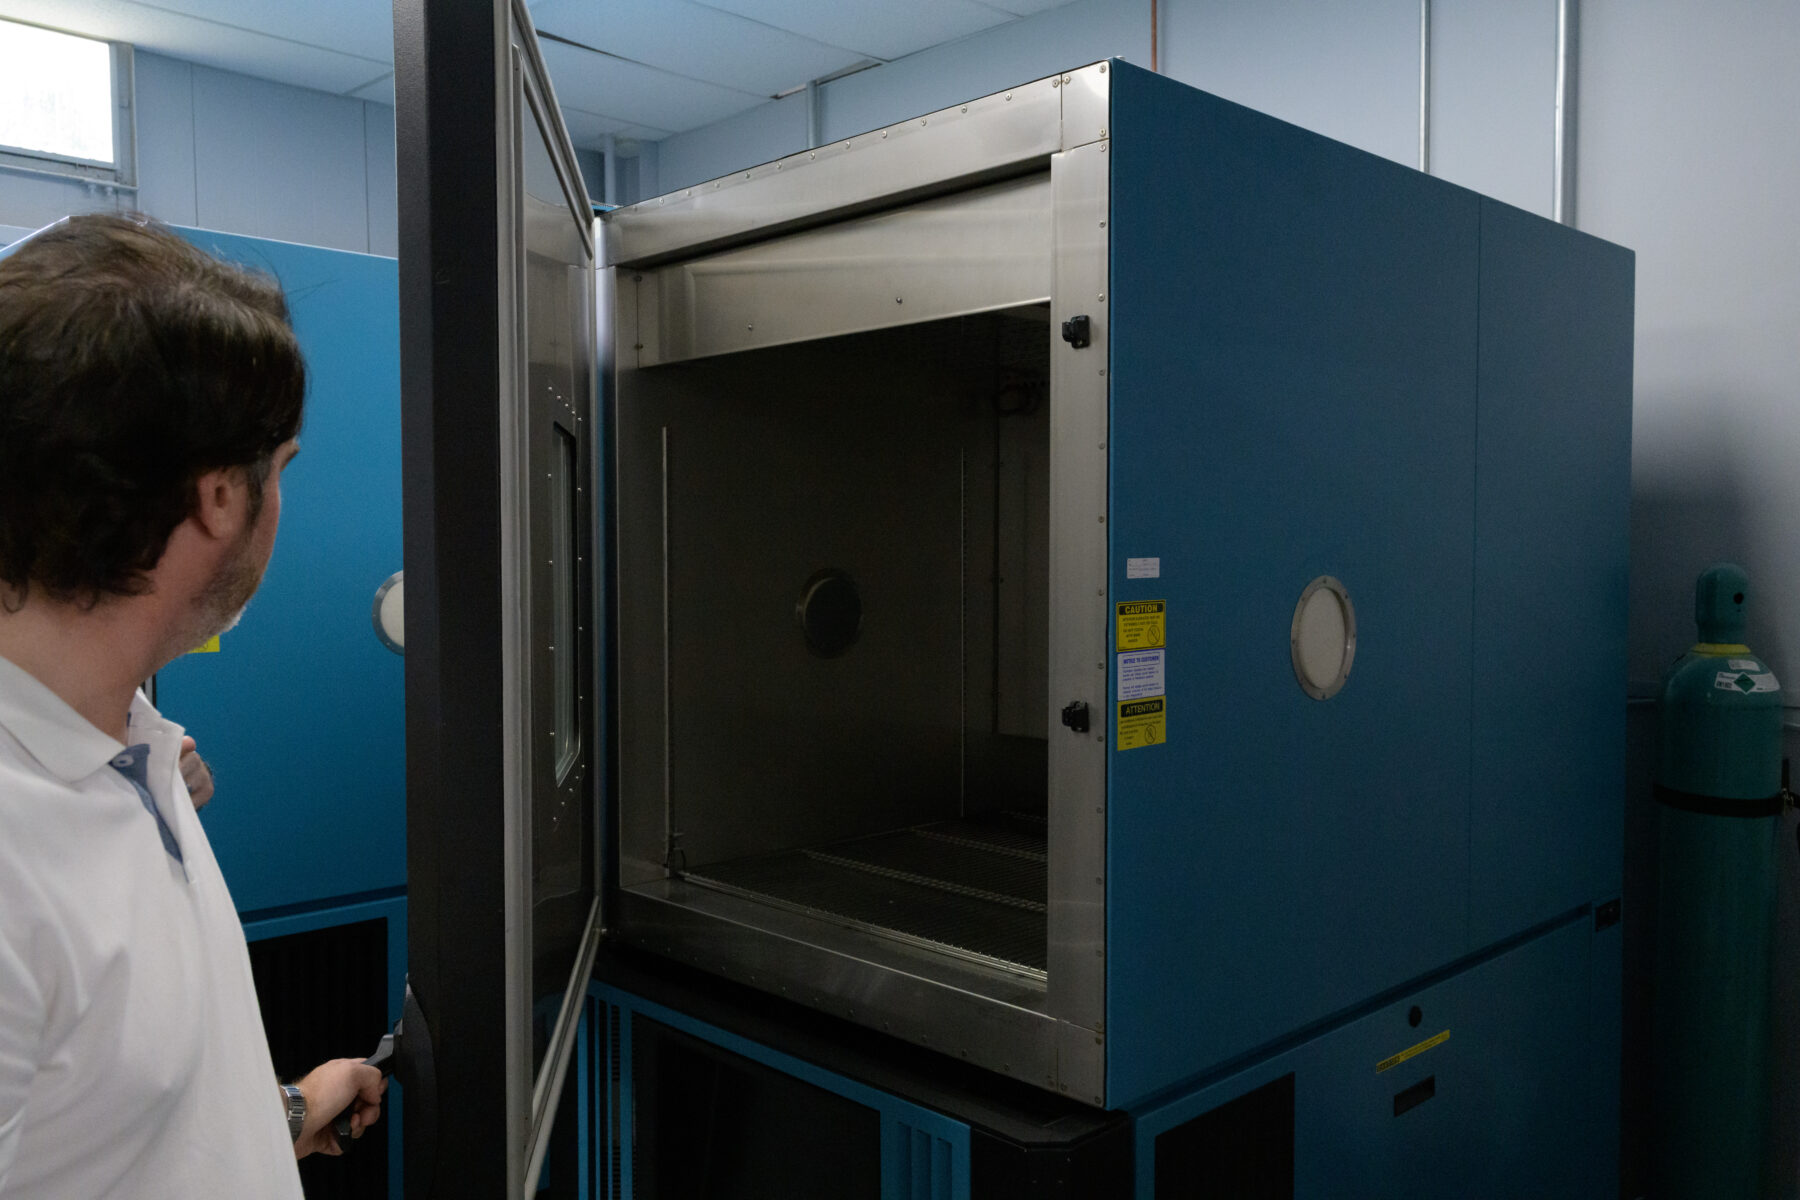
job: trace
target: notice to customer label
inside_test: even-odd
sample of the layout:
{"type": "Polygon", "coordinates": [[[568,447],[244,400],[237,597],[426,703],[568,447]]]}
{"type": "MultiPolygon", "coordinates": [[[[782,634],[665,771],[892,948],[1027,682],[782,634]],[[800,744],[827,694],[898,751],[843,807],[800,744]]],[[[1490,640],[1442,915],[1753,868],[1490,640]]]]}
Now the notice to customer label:
{"type": "Polygon", "coordinates": [[[1148,649],[1165,646],[1166,600],[1126,602],[1116,604],[1116,638],[1115,649],[1119,651],[1148,649]]]}
{"type": "Polygon", "coordinates": [[[1153,650],[1121,652],[1117,656],[1117,699],[1121,701],[1142,699],[1166,694],[1165,669],[1166,650],[1159,648],[1153,650]]]}

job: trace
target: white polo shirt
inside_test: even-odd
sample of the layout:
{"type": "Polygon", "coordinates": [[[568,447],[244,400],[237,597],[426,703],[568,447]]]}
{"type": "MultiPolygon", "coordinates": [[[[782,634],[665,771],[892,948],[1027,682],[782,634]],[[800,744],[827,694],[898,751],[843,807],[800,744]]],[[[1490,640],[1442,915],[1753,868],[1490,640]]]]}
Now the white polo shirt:
{"type": "Polygon", "coordinates": [[[223,879],[178,773],[181,728],[163,719],[140,693],[130,709],[129,742],[149,746],[148,790],[183,860],[167,850],[156,819],[130,780],[112,765],[127,748],[94,727],[34,677],[0,656],[0,1200],[208,1200],[227,1197],[301,1200],[301,1189],[260,1016],[242,930],[223,879]]]}

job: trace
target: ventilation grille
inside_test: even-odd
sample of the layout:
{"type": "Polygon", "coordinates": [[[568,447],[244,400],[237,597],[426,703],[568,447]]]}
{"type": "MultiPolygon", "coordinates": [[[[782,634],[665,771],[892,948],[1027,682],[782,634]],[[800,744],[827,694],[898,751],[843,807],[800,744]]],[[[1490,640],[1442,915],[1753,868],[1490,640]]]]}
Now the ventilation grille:
{"type": "MultiPolygon", "coordinates": [[[[378,919],[249,942],[248,949],[266,1035],[277,1075],[283,1080],[297,1079],[327,1059],[363,1056],[372,1051],[387,1028],[387,921],[378,919]]],[[[307,1197],[332,1197],[341,1200],[384,1200],[388,1195],[388,1141],[385,1121],[341,1156],[312,1155],[298,1164],[307,1197]]]]}

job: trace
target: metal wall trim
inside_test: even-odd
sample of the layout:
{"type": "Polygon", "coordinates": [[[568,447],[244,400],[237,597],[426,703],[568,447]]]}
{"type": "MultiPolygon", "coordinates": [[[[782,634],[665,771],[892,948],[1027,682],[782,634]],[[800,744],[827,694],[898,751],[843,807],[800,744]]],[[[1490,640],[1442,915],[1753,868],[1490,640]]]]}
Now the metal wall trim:
{"type": "Polygon", "coordinates": [[[1051,292],[1051,197],[1048,177],[1038,174],[672,264],[633,275],[646,300],[640,307],[656,327],[656,338],[644,338],[637,365],[644,367],[745,350],[873,330],[1048,300],[1051,292]]]}
{"type": "MultiPolygon", "coordinates": [[[[1085,1033],[1088,1049],[1105,1034],[1107,757],[1109,731],[1108,560],[1107,512],[1109,417],[1108,339],[1110,142],[1098,141],[1058,154],[1051,160],[1056,219],[1056,281],[1051,325],[1086,315],[1092,340],[1084,349],[1056,339],[1051,350],[1051,423],[1049,664],[1048,668],[1049,790],[1049,1013],[1085,1033]],[[1063,726],[1062,710],[1069,703],[1087,704],[1092,727],[1081,733],[1063,726]]],[[[1103,1103],[1103,1055],[1087,1054],[1079,1061],[1065,1057],[1056,1088],[1088,1102],[1103,1103]]]]}
{"type": "MultiPolygon", "coordinates": [[[[1058,1090],[1059,1032],[1055,1019],[1026,1005],[1043,996],[1015,980],[870,937],[832,930],[819,922],[677,883],[651,885],[619,895],[620,927],[614,937],[624,943],[797,1002],[912,1043],[1052,1091],[1058,1090]]],[[[1070,1095],[1094,1103],[1087,1093],[1070,1095]]]]}
{"type": "Polygon", "coordinates": [[[1105,94],[1105,63],[1053,76],[799,153],[606,214],[605,261],[610,265],[643,267],[729,245],[969,186],[1033,169],[1050,153],[1101,135],[1083,125],[1072,143],[1065,137],[1063,83],[1069,77],[1088,102],[1079,112],[1092,111],[1093,96],[1105,94]]]}

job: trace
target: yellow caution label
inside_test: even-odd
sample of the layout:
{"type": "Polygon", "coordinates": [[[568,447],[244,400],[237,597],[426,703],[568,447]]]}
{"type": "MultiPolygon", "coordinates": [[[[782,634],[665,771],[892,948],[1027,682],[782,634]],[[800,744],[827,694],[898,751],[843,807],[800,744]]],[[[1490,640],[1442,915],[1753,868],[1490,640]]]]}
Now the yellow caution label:
{"type": "Polygon", "coordinates": [[[1116,650],[1121,651],[1155,648],[1165,646],[1166,600],[1118,603],[1116,607],[1116,650]]]}
{"type": "Polygon", "coordinates": [[[190,653],[216,653],[220,651],[220,635],[215,635],[204,643],[188,652],[190,653]]]}
{"type": "Polygon", "coordinates": [[[1166,741],[1166,696],[1117,703],[1117,726],[1115,744],[1120,751],[1161,744],[1166,741]]]}
{"type": "Polygon", "coordinates": [[[1450,1037],[1450,1031],[1445,1030],[1378,1063],[1376,1067],[1377,1074],[1383,1073],[1446,1042],[1450,1037]]]}

